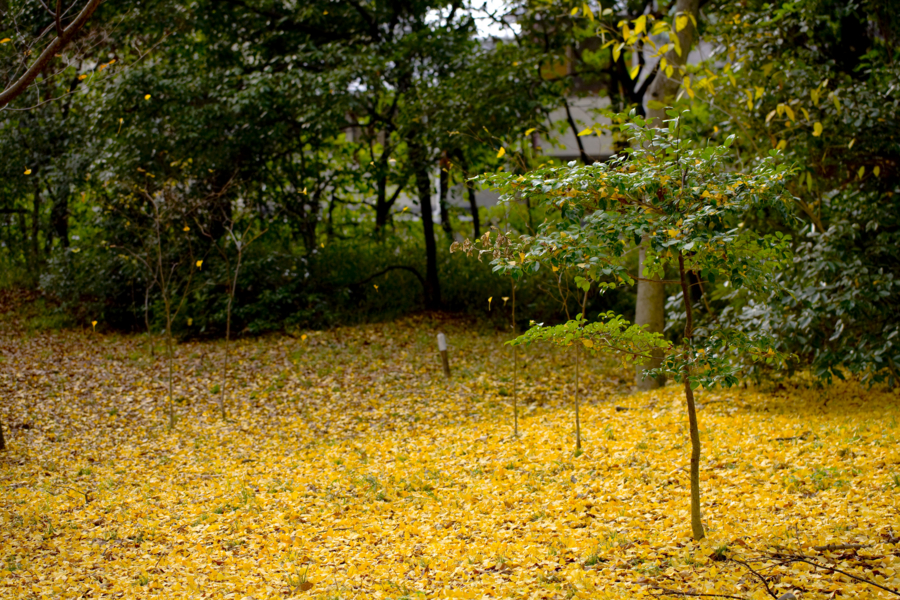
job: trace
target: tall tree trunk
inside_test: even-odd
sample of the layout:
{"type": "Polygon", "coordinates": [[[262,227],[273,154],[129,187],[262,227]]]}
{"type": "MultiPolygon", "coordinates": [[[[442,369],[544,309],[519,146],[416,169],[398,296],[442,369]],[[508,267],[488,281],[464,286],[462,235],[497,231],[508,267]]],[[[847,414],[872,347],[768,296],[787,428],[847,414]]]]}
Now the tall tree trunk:
{"type": "Polygon", "coordinates": [[[431,197],[431,183],[428,171],[428,164],[426,150],[423,144],[414,137],[409,143],[409,153],[415,177],[421,213],[426,254],[426,307],[433,310],[439,308],[441,303],[440,288],[437,270],[437,255],[431,197]]]}
{"type": "MultiPolygon", "coordinates": [[[[648,331],[656,333],[663,333],[665,320],[665,294],[664,285],[658,282],[638,280],[635,323],[647,327],[648,331]]],[[[647,390],[659,388],[665,384],[665,376],[651,377],[645,377],[644,372],[650,369],[660,368],[665,353],[661,350],[653,351],[653,358],[646,363],[636,367],[635,383],[638,389],[647,390]]],[[[643,271],[647,246],[649,245],[649,236],[645,235],[642,240],[639,254],[638,277],[644,277],[643,271]]]]}
{"type": "Polygon", "coordinates": [[[475,239],[481,237],[480,218],[476,196],[476,192],[474,186],[471,182],[467,181],[466,184],[469,206],[473,221],[473,233],[475,239]]]}
{"type": "Polygon", "coordinates": [[[175,411],[173,393],[173,372],[174,352],[171,329],[171,319],[167,315],[166,330],[166,342],[168,369],[168,399],[169,427],[170,431],[174,429],[175,423],[175,411]]]}
{"type": "Polygon", "coordinates": [[[460,151],[455,155],[463,172],[464,184],[466,190],[470,212],[472,216],[473,228],[473,237],[478,239],[481,235],[480,218],[478,209],[475,186],[469,179],[470,175],[467,162],[463,153],[460,151]]]}
{"type": "Polygon", "coordinates": [[[380,176],[377,180],[376,204],[375,209],[375,229],[376,233],[381,233],[387,224],[390,211],[390,206],[387,201],[387,174],[380,176]]]}
{"type": "Polygon", "coordinates": [[[6,450],[5,438],[4,438],[2,421],[0,421],[0,451],[2,451],[6,450]]]}
{"type": "Polygon", "coordinates": [[[335,207],[336,201],[336,197],[334,192],[332,192],[329,202],[327,222],[326,233],[327,239],[329,243],[332,241],[334,235],[334,231],[333,212],[335,207]]]}
{"type": "Polygon", "coordinates": [[[63,248],[68,248],[69,244],[69,240],[68,221],[69,215],[68,194],[66,190],[60,189],[54,198],[51,210],[51,227],[53,232],[63,248]]]}
{"type": "Polygon", "coordinates": [[[686,313],[686,321],[683,342],[683,351],[684,365],[682,373],[685,395],[688,411],[691,444],[690,477],[691,511],[691,521],[692,533],[695,540],[703,539],[705,534],[701,519],[699,480],[699,467],[701,455],[701,448],[698,423],[693,393],[690,381],[692,371],[690,362],[691,344],[693,333],[693,322],[692,305],[689,281],[685,271],[683,254],[679,252],[678,258],[680,279],[686,313]]]}
{"type": "Polygon", "coordinates": [[[445,152],[440,161],[439,184],[439,202],[441,225],[450,242],[453,242],[453,234],[449,214],[448,200],[450,172],[449,174],[450,164],[445,152]]]}
{"type": "MultiPolygon", "coordinates": [[[[665,321],[665,294],[663,284],[655,281],[642,281],[638,280],[635,324],[645,326],[651,332],[662,332],[665,321]]],[[[656,127],[662,127],[666,118],[664,107],[674,102],[674,97],[681,84],[681,72],[671,78],[667,76],[664,70],[658,70],[646,93],[648,101],[660,102],[664,108],[648,108],[647,115],[656,127]]],[[[667,52],[666,59],[678,72],[685,63],[697,37],[697,33],[693,23],[689,18],[688,24],[677,34],[681,51],[679,55],[674,49],[667,52]]],[[[658,367],[662,359],[654,354],[654,359],[646,365],[637,368],[635,382],[639,389],[652,389],[662,386],[665,382],[664,378],[644,379],[642,374],[646,369],[658,367]]],[[[677,14],[692,15],[695,19],[699,18],[699,0],[677,0],[675,10],[677,14]]],[[[642,241],[638,274],[642,276],[644,257],[644,247],[648,242],[646,238],[642,241]]]]}
{"type": "MultiPolygon", "coordinates": [[[[309,208],[304,207],[303,221],[302,226],[303,236],[307,254],[311,254],[317,248],[317,235],[319,216],[321,205],[321,195],[324,189],[317,189],[314,193],[308,196],[308,204],[309,208]]],[[[231,214],[228,218],[231,219],[231,214]]]]}
{"type": "MultiPolygon", "coordinates": [[[[514,430],[514,436],[518,438],[518,392],[517,387],[518,363],[517,346],[512,346],[514,362],[513,385],[514,430]]],[[[517,330],[515,310],[515,291],[516,287],[515,280],[513,280],[511,288],[512,310],[512,320],[513,338],[517,338],[517,330]]]]}
{"type": "Polygon", "coordinates": [[[20,237],[18,241],[18,245],[24,257],[28,255],[27,245],[28,235],[26,215],[27,211],[26,209],[21,209],[23,210],[17,214],[17,221],[20,237]]]}
{"type": "Polygon", "coordinates": [[[34,186],[33,208],[32,212],[31,235],[31,255],[32,273],[37,273],[40,260],[40,249],[39,245],[40,225],[40,215],[42,200],[37,182],[34,186]]]}
{"type": "Polygon", "coordinates": [[[242,259],[242,254],[243,248],[238,248],[238,254],[235,269],[228,296],[226,323],[226,338],[224,347],[223,366],[222,372],[223,378],[220,396],[220,411],[222,420],[226,420],[227,416],[226,409],[226,388],[228,381],[229,349],[233,302],[236,290],[242,259]]]}

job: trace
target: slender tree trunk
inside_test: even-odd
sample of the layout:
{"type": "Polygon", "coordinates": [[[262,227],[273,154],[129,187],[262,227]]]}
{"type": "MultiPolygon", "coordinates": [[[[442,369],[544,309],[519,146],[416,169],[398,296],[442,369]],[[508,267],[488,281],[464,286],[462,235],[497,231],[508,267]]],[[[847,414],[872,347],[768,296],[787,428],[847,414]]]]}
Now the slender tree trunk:
{"type": "MultiPolygon", "coordinates": [[[[513,386],[514,429],[514,435],[518,438],[518,414],[517,391],[517,377],[518,363],[517,346],[513,346],[514,369],[513,386]]],[[[512,321],[513,337],[516,338],[517,330],[515,316],[515,280],[512,283],[511,297],[512,305],[512,321]]]]}
{"type": "Polygon", "coordinates": [[[693,331],[693,316],[689,282],[685,271],[683,254],[678,252],[680,278],[686,312],[686,323],[684,333],[683,349],[684,363],[682,374],[688,410],[691,444],[692,448],[690,466],[691,518],[692,533],[695,540],[703,539],[705,534],[701,519],[699,479],[699,469],[701,454],[701,447],[698,423],[693,393],[689,379],[691,375],[690,356],[690,350],[693,331]]]}
{"type": "Polygon", "coordinates": [[[18,212],[17,219],[19,232],[21,237],[18,244],[21,249],[23,255],[27,256],[28,252],[27,245],[28,235],[26,217],[26,209],[22,209],[22,212],[18,212]]]}
{"type": "Polygon", "coordinates": [[[376,233],[381,233],[387,224],[390,210],[390,206],[387,201],[387,176],[384,175],[377,178],[375,217],[375,229],[376,233]]]}
{"type": "Polygon", "coordinates": [[[31,241],[32,273],[37,273],[40,260],[39,235],[40,233],[40,213],[42,201],[38,186],[35,183],[34,191],[31,230],[31,241]]]}
{"type": "Polygon", "coordinates": [[[155,350],[153,342],[153,337],[152,330],[149,319],[149,300],[151,289],[152,289],[149,283],[145,289],[144,315],[145,319],[145,326],[147,331],[149,351],[150,358],[155,358],[155,350]]]}
{"type": "Polygon", "coordinates": [[[476,239],[481,236],[480,217],[478,209],[475,187],[469,179],[470,175],[467,162],[462,151],[458,151],[455,155],[463,173],[463,183],[465,187],[469,205],[470,212],[472,216],[473,228],[473,235],[476,239]]]}
{"type": "Polygon", "coordinates": [[[5,451],[6,449],[5,439],[4,437],[2,421],[0,421],[0,451],[5,451]]]}
{"type": "MultiPolygon", "coordinates": [[[[317,248],[317,230],[321,205],[321,195],[324,190],[318,189],[307,197],[308,201],[309,209],[304,209],[302,226],[304,243],[308,256],[317,248]]],[[[227,218],[229,222],[233,222],[230,213],[227,218]]],[[[225,229],[223,225],[223,234],[225,229]]]]}
{"type": "Polygon", "coordinates": [[[225,391],[228,379],[229,353],[230,332],[233,301],[236,291],[237,281],[242,259],[242,249],[239,249],[234,275],[227,305],[226,328],[226,337],[224,349],[223,366],[223,378],[220,396],[220,408],[222,420],[226,420],[225,397],[225,391]]]}
{"type": "Polygon", "coordinates": [[[168,299],[166,299],[166,340],[168,371],[168,395],[169,429],[173,431],[175,424],[175,414],[173,392],[173,347],[171,329],[171,313],[168,299]]]}
{"type": "Polygon", "coordinates": [[[441,223],[442,228],[447,236],[449,241],[453,242],[453,234],[449,214],[448,200],[450,175],[449,170],[449,161],[444,154],[440,162],[439,185],[439,204],[441,223]]]}
{"type": "Polygon", "coordinates": [[[480,225],[480,217],[477,203],[475,187],[470,183],[472,182],[466,181],[466,186],[470,210],[472,217],[474,238],[478,238],[481,236],[480,225]]]}
{"type": "Polygon", "coordinates": [[[568,125],[569,124],[576,141],[579,151],[580,157],[584,165],[591,165],[594,161],[585,151],[581,137],[578,136],[579,130],[578,126],[575,121],[572,114],[567,100],[563,97],[563,103],[566,113],[568,125]]]}
{"type": "Polygon", "coordinates": [[[426,307],[433,310],[439,308],[441,304],[441,298],[439,281],[437,269],[437,255],[431,197],[431,183],[428,171],[428,163],[425,149],[420,141],[413,139],[409,144],[411,162],[414,170],[423,226],[426,255],[426,307]]]}
{"type": "Polygon", "coordinates": [[[68,248],[69,244],[69,236],[68,223],[69,213],[68,194],[66,190],[60,189],[54,198],[51,213],[51,226],[56,238],[60,240],[60,243],[63,248],[68,248]]]}
{"type": "MultiPolygon", "coordinates": [[[[663,108],[648,108],[647,115],[656,127],[662,127],[666,118],[664,106],[670,106],[681,84],[681,75],[679,67],[685,64],[697,37],[693,22],[689,19],[688,24],[677,34],[681,51],[680,55],[673,49],[666,54],[666,61],[679,72],[668,78],[664,70],[658,70],[646,93],[648,101],[660,102],[663,108]]],[[[639,281],[637,287],[637,298],[635,324],[647,327],[650,332],[662,332],[665,321],[665,294],[663,284],[653,281],[639,281]]],[[[643,372],[648,369],[658,367],[661,362],[661,356],[654,354],[654,358],[647,364],[636,368],[636,384],[639,389],[646,390],[661,387],[665,382],[665,378],[651,379],[643,379],[643,372]]],[[[676,0],[675,12],[699,18],[699,0],[676,0]]],[[[644,257],[644,247],[649,242],[645,236],[640,252],[639,275],[642,276],[644,257]]]]}
{"type": "Polygon", "coordinates": [[[329,203],[327,223],[326,233],[329,244],[333,238],[334,234],[333,213],[335,206],[336,200],[335,195],[336,194],[332,193],[329,203]]]}
{"type": "Polygon", "coordinates": [[[575,384],[574,397],[576,444],[576,454],[580,454],[582,447],[581,443],[580,420],[579,386],[579,367],[580,349],[581,341],[576,342],[575,357],[575,384]]]}
{"type": "MultiPolygon", "coordinates": [[[[580,341],[576,343],[575,358],[575,385],[574,396],[575,414],[576,436],[576,453],[580,454],[582,449],[580,425],[580,375],[579,368],[581,347],[582,343],[580,341]]],[[[581,308],[581,317],[583,321],[586,317],[586,303],[588,296],[588,290],[586,290],[581,308]]]]}

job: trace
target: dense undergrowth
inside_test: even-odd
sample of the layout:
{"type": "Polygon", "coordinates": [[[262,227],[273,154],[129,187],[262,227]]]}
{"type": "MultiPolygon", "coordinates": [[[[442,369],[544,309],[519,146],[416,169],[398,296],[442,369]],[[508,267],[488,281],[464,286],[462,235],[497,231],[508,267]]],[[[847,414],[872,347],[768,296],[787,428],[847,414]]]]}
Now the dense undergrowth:
{"type": "Polygon", "coordinates": [[[509,598],[630,598],[676,592],[760,599],[792,590],[800,597],[891,597],[889,593],[830,568],[894,589],[900,588],[898,393],[844,382],[828,387],[744,388],[698,395],[705,452],[701,474],[707,540],[690,540],[687,491],[688,433],[678,387],[633,395],[617,365],[590,363],[582,372],[584,454],[575,455],[571,406],[573,356],[565,351],[534,348],[519,359],[520,438],[512,437],[512,362],[503,331],[472,332],[470,323],[437,315],[406,318],[398,322],[241,340],[235,345],[228,422],[216,417],[222,343],[190,342],[177,346],[175,381],[178,421],[174,431],[167,430],[162,360],[142,336],[98,335],[89,330],[24,330],[20,312],[5,313],[0,329],[0,413],[10,449],[0,457],[0,528],[0,596],[22,598],[509,598]],[[439,330],[449,337],[453,378],[444,380],[433,339],[439,330]],[[803,555],[809,562],[786,561],[783,557],[803,555]]]}
{"type": "MultiPolygon", "coordinates": [[[[423,243],[408,223],[402,223],[388,239],[337,240],[323,244],[311,253],[300,252],[270,233],[248,248],[238,279],[233,315],[233,331],[254,335],[274,331],[291,331],[298,328],[321,328],[389,320],[421,311],[426,303],[421,279],[425,272],[423,243]]],[[[147,270],[124,249],[104,246],[96,241],[77,250],[61,249],[51,257],[40,280],[40,289],[51,305],[56,319],[87,327],[95,319],[100,330],[146,331],[147,322],[157,332],[164,322],[164,309],[158,286],[149,284],[147,270]]],[[[448,311],[494,323],[509,319],[507,314],[495,310],[511,295],[511,282],[494,277],[489,264],[450,255],[442,242],[438,260],[442,307],[448,311]]],[[[172,326],[181,338],[224,337],[230,273],[228,265],[210,248],[196,248],[192,259],[202,259],[202,268],[191,274],[189,287],[179,284],[177,301],[186,289],[185,305],[172,326]]],[[[564,278],[560,283],[548,269],[516,283],[520,315],[549,321],[565,319],[562,298],[566,295],[571,312],[577,305],[574,283],[564,278]]],[[[633,313],[633,292],[614,291],[591,299],[591,310],[599,312],[614,308],[633,313]]]]}

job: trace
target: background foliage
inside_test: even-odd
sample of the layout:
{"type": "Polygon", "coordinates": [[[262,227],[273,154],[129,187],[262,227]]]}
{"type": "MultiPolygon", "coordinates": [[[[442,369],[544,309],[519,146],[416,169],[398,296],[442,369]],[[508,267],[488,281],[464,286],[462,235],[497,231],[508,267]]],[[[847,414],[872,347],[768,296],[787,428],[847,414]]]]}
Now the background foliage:
{"type": "MultiPolygon", "coordinates": [[[[660,66],[651,47],[667,40],[665,31],[680,28],[675,4],[631,1],[612,7],[588,2],[515,0],[494,11],[460,2],[269,2],[150,0],[125,6],[104,3],[80,36],[24,95],[0,112],[0,235],[3,286],[39,286],[79,323],[136,330],[160,326],[160,297],[147,270],[139,267],[154,199],[178,203],[180,218],[166,223],[168,256],[176,262],[188,246],[203,262],[176,327],[181,336],[222,334],[229,274],[213,243],[228,250],[225,225],[237,215],[260,238],[246,252],[234,309],[235,331],[247,333],[390,318],[427,307],[491,318],[488,300],[509,296],[506,282],[491,279],[483,265],[449,256],[449,244],[496,227],[531,234],[546,215],[525,200],[506,208],[471,210],[471,176],[500,169],[520,175],[553,163],[537,144],[585,124],[547,118],[582,94],[606,96],[615,110],[646,111],[645,91],[660,66]],[[483,33],[492,22],[496,36],[483,33]]],[[[708,2],[698,18],[699,50],[689,63],[677,108],[691,111],[697,146],[735,134],[735,168],[750,170],[777,147],[802,174],[790,187],[797,221],[778,220],[766,209],[746,213],[743,225],[761,233],[791,234],[795,263],[777,275],[794,296],[769,298],[717,282],[698,302],[709,303],[711,320],[774,337],[779,352],[795,354],[821,377],[897,378],[898,345],[898,111],[897,15],[882,3],[801,0],[779,4],[708,2]]],[[[19,37],[52,25],[52,16],[28,3],[11,3],[0,37],[0,67],[10,74],[20,62],[19,37]]],[[[565,317],[552,273],[538,273],[518,289],[522,318],[558,322],[565,317]]],[[[632,313],[633,289],[604,297],[591,310],[632,313]]],[[[673,286],[667,320],[670,340],[678,341],[684,312],[673,286]]],[[[627,146],[626,138],[616,135],[615,149],[627,146]]]]}

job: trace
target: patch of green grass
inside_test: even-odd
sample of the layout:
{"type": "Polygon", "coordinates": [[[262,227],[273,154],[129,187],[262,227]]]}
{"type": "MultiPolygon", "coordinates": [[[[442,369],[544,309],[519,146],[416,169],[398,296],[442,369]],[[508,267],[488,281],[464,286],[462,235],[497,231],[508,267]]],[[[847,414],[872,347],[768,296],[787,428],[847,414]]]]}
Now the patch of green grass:
{"type": "Polygon", "coordinates": [[[231,506],[229,502],[225,504],[220,506],[214,509],[213,508],[213,513],[218,514],[223,514],[229,512],[237,511],[237,507],[231,506]]]}
{"type": "Polygon", "coordinates": [[[585,567],[591,567],[606,561],[606,558],[602,555],[600,547],[595,547],[585,558],[582,564],[585,567]]]}

